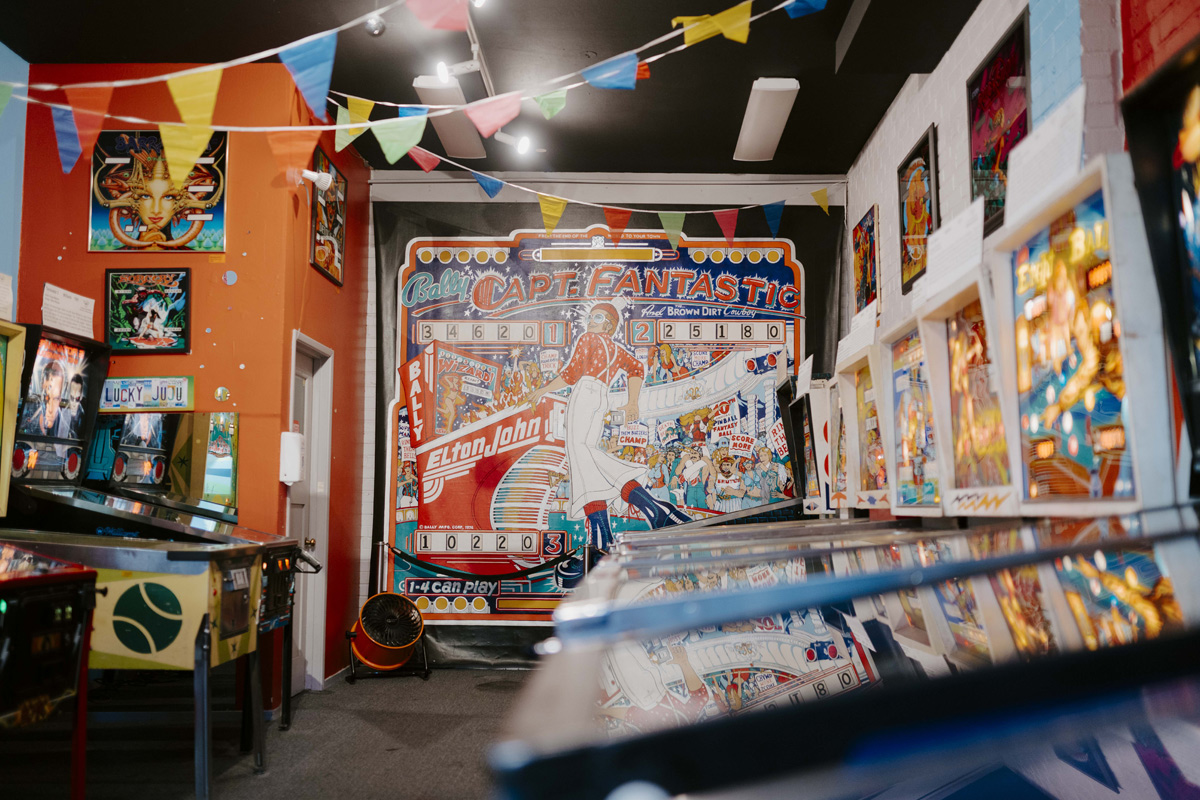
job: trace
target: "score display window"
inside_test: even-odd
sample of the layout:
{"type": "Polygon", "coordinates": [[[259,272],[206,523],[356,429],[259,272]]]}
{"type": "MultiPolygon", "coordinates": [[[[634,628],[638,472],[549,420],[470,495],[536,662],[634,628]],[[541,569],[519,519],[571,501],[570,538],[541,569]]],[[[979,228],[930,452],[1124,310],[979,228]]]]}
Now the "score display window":
{"type": "Polygon", "coordinates": [[[418,531],[413,534],[415,554],[448,554],[453,553],[482,554],[541,554],[540,533],[535,531],[509,531],[464,530],[460,531],[418,531]]]}

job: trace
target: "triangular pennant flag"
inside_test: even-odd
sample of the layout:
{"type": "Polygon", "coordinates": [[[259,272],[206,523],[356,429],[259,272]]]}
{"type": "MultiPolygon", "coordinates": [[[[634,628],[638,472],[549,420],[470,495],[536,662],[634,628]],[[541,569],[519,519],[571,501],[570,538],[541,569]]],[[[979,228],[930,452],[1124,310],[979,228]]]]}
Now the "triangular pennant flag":
{"type": "Polygon", "coordinates": [[[632,211],[628,209],[622,209],[603,207],[606,222],[611,232],[611,237],[614,244],[619,243],[623,233],[631,217],[632,211]]]}
{"type": "Polygon", "coordinates": [[[673,248],[677,249],[685,218],[685,212],[658,212],[663,229],[667,236],[673,248]]]}
{"type": "Polygon", "coordinates": [[[0,114],[2,114],[13,92],[13,86],[9,85],[0,84],[0,114]]]}
{"type": "Polygon", "coordinates": [[[441,162],[441,158],[435,154],[420,147],[414,146],[409,150],[407,155],[426,173],[430,172],[441,162]]]}
{"type": "MultiPolygon", "coordinates": [[[[339,128],[335,130],[335,151],[339,152],[351,143],[358,136],[351,131],[362,131],[362,128],[339,128]]],[[[351,124],[350,111],[346,108],[338,105],[336,113],[336,123],[338,126],[351,124]]]]}
{"type": "Polygon", "coordinates": [[[278,53],[280,59],[288,70],[310,109],[318,118],[327,119],[326,100],[329,89],[337,41],[337,32],[331,32],[292,46],[278,53]]]}
{"type": "Polygon", "coordinates": [[[405,117],[422,116],[427,115],[428,110],[428,106],[418,105],[414,106],[400,106],[396,108],[397,116],[400,117],[405,117]]]}
{"type": "Polygon", "coordinates": [[[748,39],[751,11],[751,0],[746,0],[713,16],[712,20],[718,27],[725,38],[741,43],[746,43],[748,39]]]}
{"type": "Polygon", "coordinates": [[[769,228],[771,232],[772,238],[776,238],[780,224],[786,200],[768,204],[762,207],[769,228]]]}
{"type": "Polygon", "coordinates": [[[828,188],[823,188],[811,193],[811,195],[819,207],[828,215],[829,213],[828,188]]]}
{"type": "Polygon", "coordinates": [[[735,208],[731,209],[725,209],[712,212],[720,227],[728,244],[732,246],[733,240],[735,233],[738,214],[738,209],[735,208]]]}
{"type": "Polygon", "coordinates": [[[169,177],[174,185],[182,187],[195,164],[210,142],[214,130],[210,126],[170,125],[161,125],[160,134],[163,144],[169,177]]]}
{"type": "Polygon", "coordinates": [[[466,32],[468,28],[468,21],[467,0],[408,0],[407,7],[426,28],[466,32]]]}
{"type": "Polygon", "coordinates": [[[593,87],[604,89],[634,89],[636,85],[638,60],[636,53],[628,52],[611,58],[590,67],[583,69],[580,74],[593,87]]]}
{"type": "Polygon", "coordinates": [[[639,62],[637,68],[636,76],[637,80],[649,79],[651,76],[649,64],[648,62],[639,62]]]}
{"type": "Polygon", "coordinates": [[[551,235],[558,223],[567,205],[568,201],[561,198],[545,195],[538,193],[538,199],[547,236],[551,235]]]}
{"type": "Polygon", "coordinates": [[[567,89],[562,89],[554,91],[539,95],[534,98],[540,109],[544,117],[548,120],[552,118],[566,106],[567,89]]]}
{"type": "Polygon", "coordinates": [[[794,0],[783,8],[790,18],[794,19],[811,14],[824,9],[828,0],[794,0]]]}
{"type": "Polygon", "coordinates": [[[307,168],[311,160],[313,151],[322,131],[315,129],[300,129],[298,130],[275,131],[267,134],[267,139],[280,171],[285,174],[292,168],[300,169],[307,168]]]}
{"type": "Polygon", "coordinates": [[[96,87],[66,88],[65,92],[68,102],[72,106],[74,119],[81,147],[81,152],[90,153],[103,126],[113,91],[113,86],[96,87]]]}
{"type": "Polygon", "coordinates": [[[375,125],[371,128],[389,164],[394,164],[422,139],[425,127],[427,116],[418,117],[403,117],[385,124],[375,125]]]}
{"type": "Polygon", "coordinates": [[[483,189],[489,198],[495,198],[505,185],[503,181],[482,173],[472,171],[472,175],[483,189]]]}
{"type": "Polygon", "coordinates": [[[722,32],[709,14],[697,16],[682,16],[671,19],[672,28],[684,26],[684,37],[685,45],[689,46],[718,35],[722,32]]]}
{"type": "Polygon", "coordinates": [[[520,113],[521,92],[511,92],[472,103],[464,107],[463,111],[476,127],[483,138],[488,138],[520,113]]]}
{"type": "MultiPolygon", "coordinates": [[[[365,122],[369,120],[373,109],[375,105],[374,101],[364,99],[355,97],[347,97],[347,103],[349,118],[351,122],[365,122]]],[[[352,137],[357,137],[367,129],[363,128],[353,128],[348,130],[352,137]]]]}
{"type": "Polygon", "coordinates": [[[82,151],[73,115],[71,109],[52,106],[51,109],[60,160],[64,173],[70,173],[77,162],[82,151]]]}
{"type": "Polygon", "coordinates": [[[214,69],[172,77],[167,80],[168,87],[183,122],[189,125],[200,126],[211,126],[216,99],[222,75],[222,69],[214,69]]]}

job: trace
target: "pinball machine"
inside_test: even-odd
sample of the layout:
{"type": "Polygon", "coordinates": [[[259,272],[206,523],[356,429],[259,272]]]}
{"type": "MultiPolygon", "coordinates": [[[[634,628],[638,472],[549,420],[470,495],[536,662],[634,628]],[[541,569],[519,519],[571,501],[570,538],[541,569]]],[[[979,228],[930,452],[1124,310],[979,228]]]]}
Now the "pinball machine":
{"type": "MultiPolygon", "coordinates": [[[[1169,737],[1174,719],[1196,714],[1194,665],[1200,548],[1192,531],[1148,533],[1134,515],[1116,526],[1094,519],[1084,540],[1050,522],[996,524],[903,541],[903,546],[946,549],[963,555],[925,564],[885,563],[878,571],[837,576],[836,558],[852,557],[855,549],[734,556],[701,564],[648,565],[613,576],[606,590],[562,605],[557,633],[490,759],[506,797],[602,797],[630,782],[649,782],[667,795],[866,797],[890,786],[972,786],[998,764],[1032,782],[1045,781],[1048,767],[1071,765],[1071,755],[1093,736],[1111,748],[1111,732],[1132,724],[1145,741],[1168,740],[1177,764],[1196,755],[1195,743],[1181,749],[1169,737]],[[898,646],[892,623],[858,618],[857,609],[910,588],[922,593],[950,583],[971,586],[972,595],[929,607],[929,628],[974,651],[932,670],[898,646]],[[1139,690],[1147,682],[1159,688],[1152,703],[1139,690]],[[960,616],[971,613],[969,630],[960,616]]],[[[1072,769],[1056,770],[1049,790],[1087,791],[1087,779],[1060,781],[1072,769]]],[[[1153,777],[1155,760],[1146,752],[1142,770],[1153,777]]]]}
{"type": "MultiPolygon", "coordinates": [[[[245,656],[247,675],[243,747],[255,749],[256,769],[265,769],[265,726],[261,712],[262,702],[257,646],[260,624],[288,617],[292,565],[274,564],[277,547],[296,543],[206,516],[201,509],[170,508],[143,497],[124,496],[82,486],[109,361],[106,345],[30,324],[26,326],[25,353],[7,513],[0,541],[95,568],[100,589],[88,665],[93,669],[193,670],[198,719],[195,735],[196,796],[209,797],[211,777],[210,669],[245,656]],[[264,561],[267,570],[280,576],[264,590],[264,561]]],[[[140,455],[151,480],[167,471],[147,447],[140,455]]]]}

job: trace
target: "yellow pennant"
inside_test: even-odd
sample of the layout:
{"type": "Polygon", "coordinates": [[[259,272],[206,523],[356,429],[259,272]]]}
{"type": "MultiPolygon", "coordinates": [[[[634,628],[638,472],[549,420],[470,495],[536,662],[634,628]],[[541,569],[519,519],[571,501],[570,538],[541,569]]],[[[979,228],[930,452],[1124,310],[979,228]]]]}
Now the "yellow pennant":
{"type": "Polygon", "coordinates": [[[725,10],[712,17],[712,20],[725,38],[741,43],[746,43],[748,39],[751,11],[751,0],[747,0],[725,10]]]}
{"type": "Polygon", "coordinates": [[[168,87],[182,120],[190,126],[211,126],[217,94],[222,75],[222,70],[216,69],[172,78],[167,80],[168,87]]]}
{"type": "MultiPolygon", "coordinates": [[[[372,111],[375,104],[374,101],[353,97],[347,97],[347,104],[349,115],[349,119],[351,123],[365,122],[369,120],[372,111]]],[[[367,129],[363,128],[352,128],[348,130],[352,137],[357,137],[367,129]]]]}
{"type": "Polygon", "coordinates": [[[823,188],[811,193],[811,195],[819,207],[828,215],[829,213],[828,188],[823,188]]]}
{"type": "Polygon", "coordinates": [[[689,46],[721,34],[721,30],[713,20],[712,16],[707,14],[698,16],[681,16],[672,19],[672,27],[684,26],[684,37],[685,45],[689,46]]]}
{"type": "Polygon", "coordinates": [[[188,125],[182,126],[162,125],[160,131],[169,175],[173,184],[182,188],[195,163],[207,147],[213,134],[213,130],[210,126],[188,125]]]}
{"type": "Polygon", "coordinates": [[[547,236],[551,235],[558,223],[567,205],[568,201],[561,198],[545,195],[538,193],[538,199],[547,236]]]}

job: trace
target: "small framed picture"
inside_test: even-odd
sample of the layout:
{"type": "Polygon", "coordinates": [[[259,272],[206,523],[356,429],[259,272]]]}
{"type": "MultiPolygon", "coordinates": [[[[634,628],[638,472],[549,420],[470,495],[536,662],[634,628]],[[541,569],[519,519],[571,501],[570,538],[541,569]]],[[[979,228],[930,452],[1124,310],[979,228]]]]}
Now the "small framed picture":
{"type": "Polygon", "coordinates": [[[1008,155],[1029,131],[1028,90],[1029,75],[1028,18],[1025,11],[967,82],[971,200],[985,197],[984,224],[985,234],[991,233],[1003,224],[1005,207],[1008,155]]]}
{"type": "Polygon", "coordinates": [[[877,298],[878,258],[877,228],[878,224],[878,205],[873,205],[852,230],[854,269],[855,313],[862,310],[877,298]]]}
{"type": "Polygon", "coordinates": [[[333,176],[333,181],[324,193],[313,187],[312,205],[310,264],[339,286],[343,286],[346,197],[346,180],[325,153],[317,146],[313,156],[313,170],[319,173],[324,172],[333,176]]]}
{"type": "Polygon", "coordinates": [[[928,236],[940,225],[936,148],[936,127],[931,125],[898,168],[900,251],[902,294],[908,294],[916,280],[926,271],[926,247],[928,236]]]}
{"type": "Polygon", "coordinates": [[[185,354],[190,352],[191,307],[190,268],[167,270],[105,270],[105,339],[114,355],[185,354]]]}

